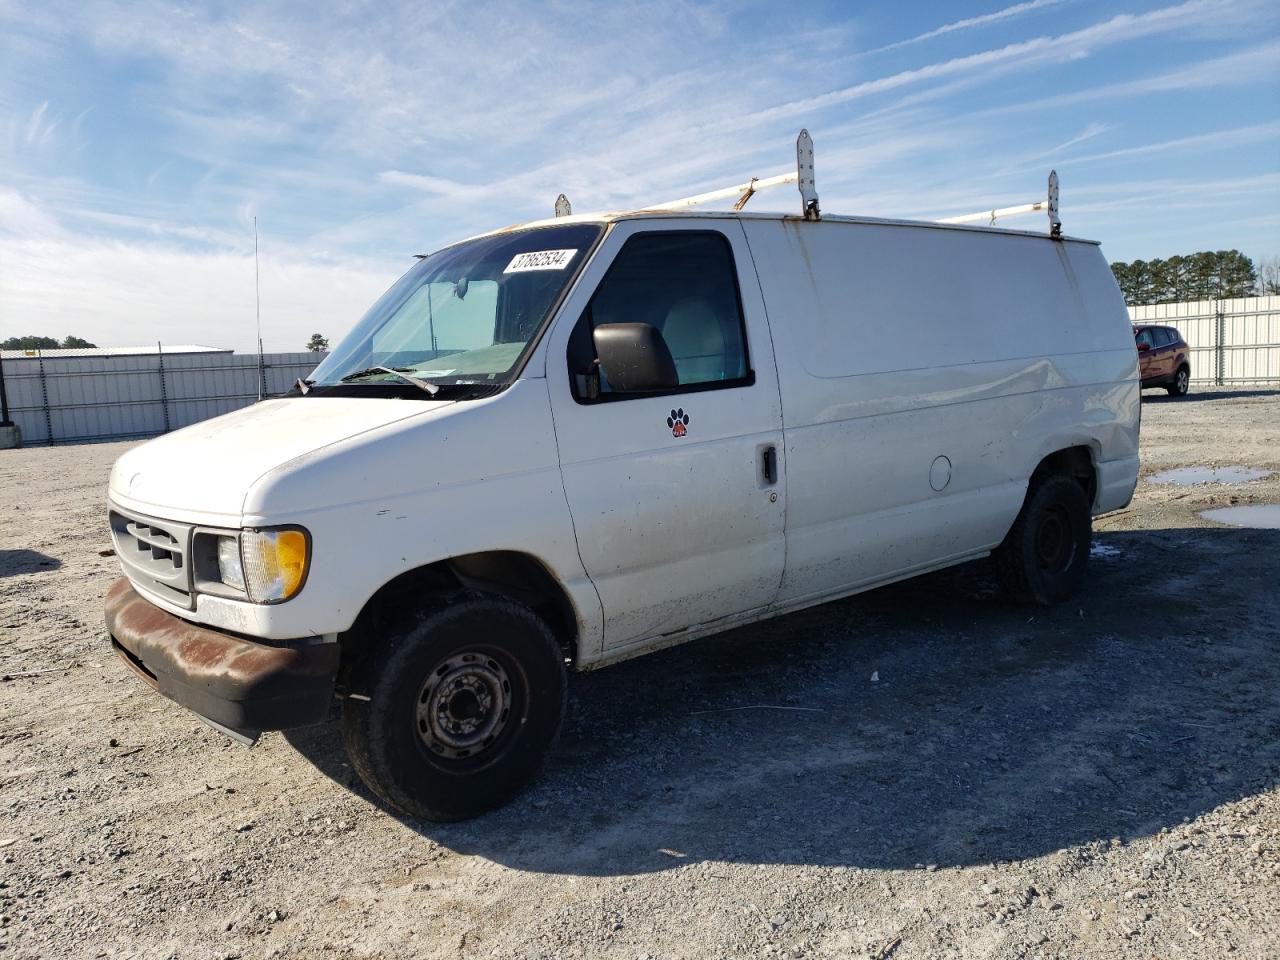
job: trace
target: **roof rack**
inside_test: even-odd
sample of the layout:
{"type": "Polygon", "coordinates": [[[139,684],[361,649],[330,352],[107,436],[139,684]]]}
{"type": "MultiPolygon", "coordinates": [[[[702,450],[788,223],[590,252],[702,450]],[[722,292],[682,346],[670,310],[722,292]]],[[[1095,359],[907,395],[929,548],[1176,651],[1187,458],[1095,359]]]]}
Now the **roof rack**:
{"type": "MultiPolygon", "coordinates": [[[[795,182],[801,195],[803,218],[815,221],[821,217],[815,179],[813,142],[807,130],[801,129],[796,141],[796,170],[764,178],[753,177],[747,182],[699,194],[648,205],[643,209],[677,209],[737,197],[732,209],[741,211],[753,195],[762,190],[795,182]]],[[[1045,210],[1049,219],[1049,236],[1055,239],[1061,239],[1061,223],[1059,215],[1059,186],[1056,171],[1049,171],[1046,199],[1025,204],[982,211],[977,213],[937,219],[938,224],[959,224],[985,221],[992,226],[998,218],[1045,210]]],[[[557,197],[554,208],[556,217],[570,216],[572,206],[563,192],[557,197]]]]}
{"type": "MultiPolygon", "coordinates": [[[[754,194],[762,190],[791,183],[796,183],[802,198],[802,215],[809,220],[818,220],[820,216],[814,176],[814,157],[813,142],[807,130],[801,129],[796,141],[797,167],[795,171],[762,178],[753,177],[747,182],[704,193],[646,205],[644,209],[676,209],[736,197],[733,210],[742,210],[754,194]]],[[[570,203],[563,193],[557,197],[554,208],[556,217],[568,216],[571,211],[570,203]]]]}
{"type": "Polygon", "coordinates": [[[987,221],[988,225],[994,225],[997,218],[1018,215],[1046,210],[1049,221],[1049,235],[1055,239],[1060,239],[1062,226],[1059,214],[1059,183],[1056,171],[1051,170],[1048,177],[1046,199],[1019,205],[993,209],[954,217],[940,218],[935,222],[947,224],[958,224],[987,221]]]}

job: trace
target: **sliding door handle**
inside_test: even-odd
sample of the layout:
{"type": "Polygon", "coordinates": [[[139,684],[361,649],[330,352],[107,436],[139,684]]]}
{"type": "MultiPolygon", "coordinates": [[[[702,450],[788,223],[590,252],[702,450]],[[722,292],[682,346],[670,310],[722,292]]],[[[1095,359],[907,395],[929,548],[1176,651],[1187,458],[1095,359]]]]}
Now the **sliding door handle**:
{"type": "Polygon", "coordinates": [[[777,461],[777,453],[775,445],[765,446],[762,452],[762,461],[763,475],[765,483],[769,485],[773,485],[777,483],[778,478],[777,461]]]}

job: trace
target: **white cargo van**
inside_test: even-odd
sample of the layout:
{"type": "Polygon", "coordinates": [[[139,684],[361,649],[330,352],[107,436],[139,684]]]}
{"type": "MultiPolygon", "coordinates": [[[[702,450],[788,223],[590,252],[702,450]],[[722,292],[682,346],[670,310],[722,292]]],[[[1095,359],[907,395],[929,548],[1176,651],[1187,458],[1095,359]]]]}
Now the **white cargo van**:
{"type": "Polygon", "coordinates": [[[802,157],[803,216],[697,213],[681,207],[595,216],[564,216],[485,234],[420,258],[293,393],[157,438],[122,455],[110,476],[109,521],[124,575],[107,594],[107,629],[121,658],[162,693],[237,737],[323,721],[339,700],[343,737],[355,768],[378,797],[415,817],[457,820],[505,802],[532,777],[558,734],[569,668],[583,670],[994,553],[1004,585],[1019,599],[1052,604],[1079,589],[1089,552],[1091,516],[1127,505],[1136,484],[1139,412],[1137,357],[1123,300],[1097,244],[1055,235],[959,225],[822,216],[802,157]]]}

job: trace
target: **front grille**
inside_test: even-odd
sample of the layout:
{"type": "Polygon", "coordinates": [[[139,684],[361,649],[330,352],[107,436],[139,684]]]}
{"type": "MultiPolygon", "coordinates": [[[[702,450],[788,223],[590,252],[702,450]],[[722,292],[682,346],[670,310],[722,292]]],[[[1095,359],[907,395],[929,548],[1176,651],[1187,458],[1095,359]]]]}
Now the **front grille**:
{"type": "Polygon", "coordinates": [[[191,526],[128,513],[112,508],[109,515],[115,550],[130,580],[140,589],[170,602],[191,608],[192,603],[191,573],[186,559],[190,551],[191,526]]]}

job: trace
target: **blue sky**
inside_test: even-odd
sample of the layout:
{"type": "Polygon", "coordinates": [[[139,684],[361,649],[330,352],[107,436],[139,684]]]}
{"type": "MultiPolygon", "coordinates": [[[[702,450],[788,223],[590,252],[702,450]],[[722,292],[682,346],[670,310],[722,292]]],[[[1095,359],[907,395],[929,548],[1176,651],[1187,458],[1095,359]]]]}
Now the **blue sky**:
{"type": "MultiPolygon", "coordinates": [[[[299,349],[312,331],[338,338],[417,253],[489,228],[548,215],[557,192],[566,191],[577,210],[626,208],[789,169],[796,130],[807,126],[816,141],[818,189],[826,212],[928,218],[1039,198],[1050,166],[1060,171],[1066,232],[1101,239],[1111,260],[1237,247],[1256,259],[1280,254],[1280,4],[1269,0],[790,3],[414,3],[114,4],[0,1],[0,335],[74,333],[102,344],[198,342],[253,349],[253,216],[260,218],[263,334],[267,350],[299,349]]],[[[755,197],[753,209],[799,209],[792,188],[755,197]]]]}

